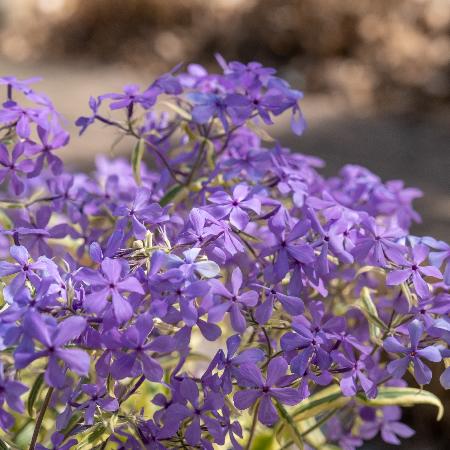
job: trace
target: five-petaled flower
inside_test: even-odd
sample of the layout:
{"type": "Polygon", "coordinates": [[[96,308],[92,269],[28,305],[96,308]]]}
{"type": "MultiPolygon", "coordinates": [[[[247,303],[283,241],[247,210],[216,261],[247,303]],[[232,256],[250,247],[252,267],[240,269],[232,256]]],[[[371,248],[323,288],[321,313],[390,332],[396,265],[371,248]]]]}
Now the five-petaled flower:
{"type": "Polygon", "coordinates": [[[294,405],[298,403],[301,399],[300,392],[296,389],[288,387],[292,380],[292,376],[285,375],[289,365],[284,358],[280,356],[270,360],[267,369],[267,376],[264,380],[260,368],[253,363],[242,364],[240,367],[236,376],[238,383],[245,388],[235,393],[234,398],[234,403],[237,408],[242,410],[250,408],[259,398],[260,402],[258,412],[258,420],[265,425],[270,426],[274,425],[277,421],[279,416],[272,400],[283,404],[294,405]]]}
{"type": "Polygon", "coordinates": [[[405,355],[399,359],[390,362],[387,367],[388,371],[396,378],[401,378],[412,362],[414,369],[414,376],[417,382],[421,385],[427,384],[431,381],[432,373],[430,369],[422,362],[421,357],[433,362],[439,362],[442,358],[439,349],[435,346],[418,347],[424,330],[422,323],[418,319],[411,321],[408,327],[408,331],[410,339],[410,346],[406,346],[402,344],[394,337],[389,337],[384,341],[383,348],[390,353],[401,353],[405,355]]]}

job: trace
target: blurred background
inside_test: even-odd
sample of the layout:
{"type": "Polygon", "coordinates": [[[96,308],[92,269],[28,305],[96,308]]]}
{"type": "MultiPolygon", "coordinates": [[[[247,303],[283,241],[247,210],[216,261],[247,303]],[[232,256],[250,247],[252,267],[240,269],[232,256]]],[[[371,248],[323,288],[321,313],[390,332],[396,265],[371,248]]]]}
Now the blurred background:
{"type": "MultiPolygon", "coordinates": [[[[365,165],[385,180],[401,178],[409,185],[421,188],[426,196],[415,203],[424,220],[412,230],[418,234],[427,234],[450,241],[450,0],[89,0],[0,0],[0,74],[24,77],[39,75],[44,78],[38,89],[47,92],[67,119],[69,128],[74,132],[73,121],[87,110],[88,96],[121,89],[124,84],[135,82],[145,87],[152,79],[180,62],[197,62],[211,68],[217,67],[213,54],[219,52],[227,59],[247,61],[256,60],[275,68],[295,87],[306,92],[303,107],[309,126],[302,138],[291,136],[288,121],[282,118],[273,133],[294,150],[324,158],[327,164],[325,174],[333,174],[346,163],[365,165]]],[[[427,449],[448,449],[450,445],[450,411],[441,423],[434,422],[434,410],[425,406],[406,411],[406,420],[417,429],[417,436],[406,441],[402,448],[427,449]]],[[[113,138],[98,127],[79,139],[74,136],[68,149],[61,152],[70,165],[83,169],[91,168],[96,153],[108,151],[113,138]]],[[[386,444],[374,443],[363,448],[389,448],[386,444]]],[[[443,395],[437,384],[433,389],[439,395],[443,395]]],[[[115,152],[125,152],[130,149],[119,148],[115,152]]]]}

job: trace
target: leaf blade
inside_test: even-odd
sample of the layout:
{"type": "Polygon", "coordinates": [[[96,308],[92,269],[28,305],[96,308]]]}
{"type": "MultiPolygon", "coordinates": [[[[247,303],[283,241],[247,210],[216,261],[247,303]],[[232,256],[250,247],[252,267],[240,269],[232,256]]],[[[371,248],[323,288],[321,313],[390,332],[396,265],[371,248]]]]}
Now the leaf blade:
{"type": "Polygon", "coordinates": [[[29,393],[28,399],[27,402],[27,410],[28,414],[30,417],[34,417],[34,410],[33,408],[36,401],[42,388],[44,380],[44,375],[42,372],[36,379],[29,393]]]}
{"type": "Polygon", "coordinates": [[[145,141],[141,138],[136,144],[133,150],[131,159],[132,163],[133,176],[137,184],[141,185],[142,180],[141,179],[141,164],[145,149],[145,141]]]}
{"type": "Polygon", "coordinates": [[[439,398],[435,395],[428,391],[421,390],[417,388],[405,387],[383,387],[379,388],[377,397],[373,399],[368,399],[362,396],[357,396],[357,400],[362,403],[371,406],[387,406],[391,405],[402,406],[412,406],[420,404],[428,404],[436,406],[438,408],[437,417],[437,422],[442,419],[444,412],[444,406],[439,398]]]}

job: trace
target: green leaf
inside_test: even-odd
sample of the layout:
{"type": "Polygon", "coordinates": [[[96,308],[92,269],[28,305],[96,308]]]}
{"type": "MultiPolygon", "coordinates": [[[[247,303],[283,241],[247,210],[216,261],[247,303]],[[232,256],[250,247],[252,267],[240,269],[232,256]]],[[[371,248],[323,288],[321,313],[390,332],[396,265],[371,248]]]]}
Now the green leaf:
{"type": "Polygon", "coordinates": [[[251,445],[252,450],[269,450],[273,448],[273,436],[270,434],[265,434],[259,433],[254,439],[252,446],[251,445]]]}
{"type": "Polygon", "coordinates": [[[183,185],[175,185],[163,196],[159,202],[160,206],[165,206],[171,202],[175,197],[184,187],[183,185]]]}
{"type": "Polygon", "coordinates": [[[141,138],[136,144],[136,146],[134,147],[131,160],[132,160],[132,165],[133,175],[136,182],[139,186],[141,183],[141,162],[144,154],[145,148],[145,141],[141,138]]]}
{"type": "Polygon", "coordinates": [[[23,206],[23,204],[18,202],[10,202],[2,200],[0,200],[0,207],[7,209],[13,209],[22,208],[23,206]]]}
{"type": "Polygon", "coordinates": [[[110,433],[106,433],[107,427],[102,423],[97,423],[92,427],[79,435],[80,440],[77,448],[83,448],[87,445],[90,450],[97,444],[103,442],[101,441],[112,434],[110,433]]]}
{"type": "Polygon", "coordinates": [[[430,392],[415,388],[405,387],[382,387],[379,388],[377,397],[373,399],[368,399],[362,395],[357,396],[358,401],[369,406],[388,406],[393,405],[406,407],[409,406],[413,406],[419,404],[429,404],[438,407],[437,418],[438,421],[442,419],[444,412],[444,407],[440,399],[430,392]]]}
{"type": "Polygon", "coordinates": [[[275,139],[263,128],[262,128],[257,125],[251,120],[250,120],[246,122],[246,126],[264,141],[269,142],[275,142],[275,139]]]}
{"type": "Polygon", "coordinates": [[[403,282],[402,284],[401,282],[401,289],[407,300],[410,308],[411,308],[418,305],[418,300],[416,295],[412,293],[407,283],[403,282]]]}
{"type": "Polygon", "coordinates": [[[39,374],[34,383],[30,391],[27,402],[27,410],[28,414],[30,417],[34,417],[34,410],[33,408],[36,401],[42,388],[44,380],[44,374],[42,373],[40,374],[39,374]]]}
{"type": "Polygon", "coordinates": [[[4,229],[9,229],[13,228],[13,224],[11,220],[6,214],[5,212],[0,209],[0,225],[2,225],[4,229]]]}
{"type": "Polygon", "coordinates": [[[293,442],[298,448],[298,449],[303,450],[304,446],[301,434],[296,425],[291,414],[287,412],[283,405],[279,402],[277,402],[276,405],[279,412],[284,422],[284,426],[287,430],[293,442]]]}
{"type": "Polygon", "coordinates": [[[387,331],[388,327],[379,317],[377,309],[372,299],[369,288],[363,287],[361,291],[360,305],[353,305],[362,311],[364,315],[368,321],[370,337],[374,343],[380,343],[381,336],[383,330],[387,331]]]}
{"type": "Polygon", "coordinates": [[[212,141],[208,139],[205,140],[205,145],[206,159],[208,166],[211,170],[214,169],[215,165],[216,151],[215,147],[212,141]]]}
{"type": "Polygon", "coordinates": [[[367,265],[362,267],[356,272],[355,277],[355,278],[359,276],[360,275],[371,272],[373,273],[377,273],[384,276],[386,271],[380,267],[367,265]]]}
{"type": "Polygon", "coordinates": [[[107,391],[109,396],[113,398],[115,398],[115,392],[114,387],[115,389],[115,381],[110,374],[109,374],[107,378],[107,384],[106,382],[107,387],[107,391]]]}
{"type": "Polygon", "coordinates": [[[340,408],[347,404],[352,399],[349,397],[344,397],[339,386],[337,384],[326,388],[314,394],[308,398],[302,401],[297,409],[293,411],[292,416],[295,421],[301,421],[317,415],[321,413],[326,412],[332,409],[340,408]]]}
{"type": "Polygon", "coordinates": [[[87,442],[91,443],[91,444],[96,442],[102,437],[105,432],[107,428],[102,424],[99,424],[95,430],[88,436],[87,441],[87,442]]]}
{"type": "Polygon", "coordinates": [[[171,109],[184,119],[191,122],[192,118],[191,114],[183,109],[177,105],[166,101],[162,101],[161,103],[165,105],[171,109]]]}
{"type": "Polygon", "coordinates": [[[0,450],[10,450],[9,444],[8,446],[1,438],[0,441],[0,450]]]}

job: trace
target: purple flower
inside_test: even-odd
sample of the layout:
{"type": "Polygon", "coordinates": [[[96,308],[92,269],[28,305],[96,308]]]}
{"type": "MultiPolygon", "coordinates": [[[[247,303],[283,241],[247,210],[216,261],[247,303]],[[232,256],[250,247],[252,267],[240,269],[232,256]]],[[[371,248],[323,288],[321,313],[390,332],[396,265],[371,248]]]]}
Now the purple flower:
{"type": "Polygon", "coordinates": [[[409,426],[399,421],[401,417],[401,409],[396,406],[389,406],[381,408],[382,416],[378,415],[376,409],[367,407],[363,407],[360,412],[360,416],[364,421],[360,429],[361,434],[364,439],[372,439],[380,432],[383,441],[392,445],[400,445],[399,437],[408,438],[414,435],[415,433],[409,426]]]}
{"type": "Polygon", "coordinates": [[[169,269],[176,268],[183,274],[186,280],[195,281],[200,276],[207,278],[212,278],[218,275],[220,271],[219,266],[214,261],[202,260],[197,259],[202,249],[193,247],[195,248],[190,249],[183,252],[184,259],[181,258],[173,254],[167,255],[166,264],[169,269]]]}
{"type": "Polygon", "coordinates": [[[35,281],[39,279],[39,276],[35,272],[46,269],[48,264],[44,258],[41,258],[34,262],[33,263],[26,248],[20,245],[21,246],[11,246],[10,251],[11,255],[18,263],[12,263],[5,261],[0,261],[0,277],[2,277],[17,274],[11,283],[4,289],[3,294],[7,302],[12,303],[14,302],[14,296],[24,289],[24,284],[26,280],[35,281]]]}
{"type": "Polygon", "coordinates": [[[180,384],[180,393],[183,398],[188,401],[192,408],[184,407],[184,418],[192,418],[191,423],[187,426],[185,434],[186,440],[187,443],[192,446],[199,444],[201,440],[201,420],[207,424],[214,423],[217,419],[210,418],[208,412],[215,411],[223,407],[224,402],[223,397],[219,394],[212,392],[205,393],[202,404],[199,400],[199,390],[196,382],[190,378],[184,378],[180,384]]]}
{"type": "Polygon", "coordinates": [[[33,155],[38,154],[33,171],[29,175],[29,177],[35,177],[39,175],[43,168],[45,160],[54,175],[60,175],[63,171],[63,164],[60,158],[54,155],[52,152],[63,147],[68,143],[70,135],[66,131],[58,129],[52,132],[52,130],[38,126],[37,129],[38,135],[41,143],[32,145],[28,148],[28,154],[33,155]]]}
{"type": "Polygon", "coordinates": [[[122,379],[126,377],[136,377],[143,373],[148,380],[155,382],[160,382],[163,375],[163,371],[156,359],[149,355],[150,352],[161,353],[169,353],[175,349],[173,337],[164,335],[152,337],[147,341],[153,329],[153,320],[147,315],[142,315],[138,317],[135,325],[128,328],[121,337],[121,342],[124,348],[131,350],[126,352],[119,352],[111,367],[111,373],[115,379],[122,379]]]}
{"type": "Polygon", "coordinates": [[[298,240],[309,231],[311,224],[309,220],[302,220],[297,222],[293,228],[288,232],[284,229],[280,230],[276,227],[272,227],[277,241],[276,245],[265,249],[261,253],[262,256],[266,256],[275,253],[277,254],[274,266],[274,269],[276,280],[281,280],[289,270],[290,264],[290,258],[298,262],[305,264],[311,264],[315,259],[314,252],[311,246],[298,240]]]}
{"type": "MultiPolygon", "coordinates": [[[[89,115],[76,120],[81,133],[96,122],[127,140],[131,135],[145,139],[146,156],[134,151],[132,159],[98,157],[94,172],[65,172],[55,150],[67,144],[69,136],[50,100],[13,76],[0,78],[6,100],[0,108],[0,127],[4,131],[0,148],[0,184],[7,194],[0,217],[0,275],[1,279],[0,342],[1,357],[0,384],[0,427],[7,431],[13,425],[12,408],[18,423],[4,436],[7,443],[16,441],[14,432],[27,425],[21,395],[42,377],[49,386],[48,395],[31,388],[29,402],[37,392],[43,413],[59,412],[53,425],[45,419],[46,445],[53,450],[100,443],[128,449],[200,448],[208,450],[226,445],[239,450],[260,438],[260,428],[241,428],[238,409],[250,409],[251,422],[272,426],[287,413],[282,404],[294,406],[308,397],[320,396],[327,385],[339,383],[344,396],[373,398],[384,386],[403,387],[409,384],[401,378],[411,366],[419,383],[430,382],[431,372],[422,358],[437,362],[449,356],[450,334],[448,280],[449,245],[444,242],[410,235],[410,222],[420,220],[411,203],[420,193],[397,180],[384,182],[363,166],[347,165],[332,178],[319,173],[325,162],[270,142],[264,127],[287,111],[294,133],[301,134],[306,126],[299,104],[302,94],[260,63],[227,62],[218,54],[219,74],[192,63],[183,74],[180,65],[145,86],[126,85],[123,92],[89,98],[89,115]],[[128,407],[135,394],[154,406],[144,409],[128,407]],[[103,103],[122,113],[122,120],[101,113],[103,103]],[[420,300],[411,304],[404,291],[407,283],[420,300]],[[133,175],[139,169],[139,184],[133,175]]],[[[365,407],[350,399],[344,409],[315,414],[325,445],[354,450],[379,432],[387,443],[396,443],[413,432],[400,422],[399,408],[365,407]]],[[[441,367],[441,383],[448,389],[450,371],[441,367]]]]}
{"type": "Polygon", "coordinates": [[[14,101],[6,102],[6,109],[0,109],[0,123],[16,127],[16,132],[19,137],[25,139],[29,138],[31,131],[31,123],[40,121],[38,122],[44,123],[40,119],[38,110],[31,108],[24,108],[18,105],[14,101]]]}
{"type": "Polygon", "coordinates": [[[232,119],[233,124],[237,124],[241,123],[249,117],[252,109],[251,104],[247,98],[238,94],[229,94],[224,96],[220,96],[216,94],[206,93],[194,93],[189,96],[194,104],[192,111],[192,116],[194,121],[200,124],[204,124],[214,117],[218,117],[222,124],[226,132],[229,129],[228,116],[232,119]]]}
{"type": "Polygon", "coordinates": [[[134,84],[126,85],[123,89],[123,94],[115,93],[102,94],[99,98],[100,100],[107,99],[113,100],[110,104],[110,109],[113,110],[126,108],[130,111],[127,116],[131,117],[132,113],[132,109],[135,104],[138,104],[147,109],[154,105],[156,99],[155,90],[148,90],[141,94],[139,86],[134,84]]]}
{"type": "Polygon", "coordinates": [[[88,117],[84,116],[78,118],[74,124],[80,128],[79,134],[82,135],[90,125],[94,123],[97,117],[97,113],[102,101],[100,98],[96,99],[91,96],[89,100],[89,106],[92,112],[92,115],[88,117]]]}
{"type": "Polygon", "coordinates": [[[221,349],[218,353],[217,364],[219,370],[223,370],[220,380],[223,391],[226,393],[232,392],[232,380],[238,373],[238,368],[241,364],[256,363],[264,359],[264,354],[261,349],[255,348],[246,349],[237,354],[237,351],[241,343],[241,337],[238,335],[233,335],[227,339],[226,343],[227,351],[225,355],[221,349]]]}
{"type": "Polygon", "coordinates": [[[294,316],[298,316],[304,312],[304,303],[300,298],[293,296],[287,295],[280,291],[274,288],[269,288],[255,283],[254,286],[258,287],[264,291],[266,296],[266,300],[259,304],[255,310],[254,316],[257,322],[261,325],[266,324],[272,316],[275,302],[277,300],[281,303],[286,312],[294,316]]]}
{"type": "Polygon", "coordinates": [[[421,266],[420,264],[426,260],[429,251],[426,246],[419,244],[412,249],[412,260],[411,262],[404,260],[400,263],[407,268],[392,271],[387,274],[386,281],[387,285],[397,285],[411,279],[417,294],[422,298],[428,298],[430,291],[428,286],[422,276],[430,276],[438,279],[442,279],[442,275],[439,270],[432,266],[421,266]]]}
{"type": "Polygon", "coordinates": [[[370,217],[363,221],[362,227],[366,232],[366,236],[359,238],[357,243],[351,252],[357,259],[357,260],[362,262],[369,254],[376,264],[385,267],[387,266],[387,258],[391,259],[391,255],[393,255],[394,259],[400,259],[406,248],[396,242],[394,242],[405,234],[400,229],[394,230],[386,230],[376,224],[374,218],[370,217]]]}
{"type": "Polygon", "coordinates": [[[14,417],[2,408],[2,405],[6,402],[11,409],[19,413],[24,413],[24,404],[20,397],[29,389],[25,385],[17,381],[12,380],[5,376],[3,363],[0,362],[0,428],[6,431],[14,425],[14,417]]]}
{"type": "Polygon", "coordinates": [[[265,425],[270,426],[274,425],[277,421],[279,417],[272,400],[289,405],[295,405],[300,402],[301,398],[299,391],[295,389],[286,386],[290,379],[286,374],[288,367],[286,360],[281,356],[272,359],[269,363],[267,369],[267,377],[264,379],[259,368],[253,363],[242,364],[238,371],[237,380],[240,385],[246,388],[235,393],[234,398],[234,404],[237,408],[242,410],[250,408],[260,398],[258,414],[259,421],[265,425]]]}
{"type": "Polygon", "coordinates": [[[443,266],[444,282],[448,285],[450,285],[450,245],[443,241],[438,241],[430,237],[421,238],[421,242],[431,248],[428,258],[432,265],[439,269],[443,266]]]}
{"type": "Polygon", "coordinates": [[[124,296],[122,292],[132,292],[144,295],[144,291],[139,281],[134,276],[126,276],[127,268],[123,266],[119,260],[109,258],[105,258],[101,264],[102,272],[92,271],[84,271],[82,279],[84,280],[94,288],[92,292],[86,296],[84,305],[87,311],[98,314],[104,313],[109,304],[108,299],[112,299],[112,304],[115,317],[119,324],[128,321],[131,317],[133,313],[133,309],[131,305],[124,296]]]}
{"type": "Polygon", "coordinates": [[[130,206],[120,206],[115,209],[114,215],[124,217],[120,220],[117,223],[118,228],[125,228],[129,223],[131,221],[132,230],[135,237],[142,240],[144,239],[147,229],[146,225],[150,224],[153,225],[160,224],[168,220],[168,216],[164,213],[164,209],[157,203],[151,203],[151,194],[149,190],[145,188],[141,188],[137,190],[134,200],[130,206]]]}
{"type": "Polygon", "coordinates": [[[428,346],[420,349],[418,346],[423,333],[423,326],[421,322],[417,320],[413,320],[408,326],[408,330],[410,338],[410,346],[406,347],[393,337],[389,337],[384,341],[383,348],[390,353],[403,353],[405,356],[390,362],[387,367],[390,374],[397,378],[401,378],[407,370],[411,362],[414,368],[414,376],[416,380],[420,385],[427,384],[431,381],[432,373],[430,369],[422,362],[421,357],[433,362],[437,362],[441,361],[442,357],[437,347],[433,346],[428,346]]]}
{"type": "Polygon", "coordinates": [[[230,195],[223,191],[216,192],[209,196],[208,200],[216,205],[211,208],[211,212],[216,218],[221,219],[229,216],[230,223],[239,230],[244,230],[248,224],[250,219],[246,210],[250,209],[257,214],[259,214],[261,209],[261,204],[259,199],[253,196],[249,186],[241,184],[232,189],[234,194],[230,195]]]}
{"type": "Polygon", "coordinates": [[[261,87],[262,81],[266,81],[268,77],[276,73],[275,69],[271,68],[267,68],[258,62],[251,62],[247,64],[244,64],[238,61],[230,61],[227,65],[224,71],[232,80],[236,80],[246,88],[252,88],[261,87]]]}
{"type": "Polygon", "coordinates": [[[233,270],[231,278],[232,292],[230,292],[218,279],[213,279],[209,282],[212,288],[212,293],[226,298],[226,301],[210,308],[208,312],[208,320],[214,322],[218,322],[222,320],[225,313],[230,312],[230,318],[233,329],[238,332],[244,332],[246,328],[246,320],[241,310],[244,307],[252,307],[256,305],[259,297],[258,292],[250,290],[239,294],[240,289],[243,283],[242,273],[239,267],[237,267],[233,270]]]}
{"type": "MultiPolygon", "coordinates": [[[[42,80],[40,77],[34,77],[27,79],[23,80],[19,80],[19,79],[13,76],[5,76],[0,78],[0,85],[5,85],[9,88],[18,90],[26,94],[30,93],[32,91],[29,85],[37,82],[42,80]]],[[[9,94],[9,101],[11,98],[9,94]]]]}
{"type": "Polygon", "coordinates": [[[342,374],[340,385],[342,391],[345,396],[355,396],[357,393],[360,385],[368,398],[375,398],[377,394],[377,387],[375,383],[369,379],[366,373],[367,369],[367,365],[371,363],[369,356],[364,355],[358,358],[357,359],[353,351],[346,352],[346,355],[335,350],[332,354],[333,360],[339,365],[338,369],[342,374]]]}
{"type": "Polygon", "coordinates": [[[281,339],[281,347],[285,353],[300,352],[290,360],[290,364],[292,372],[302,376],[308,371],[311,364],[315,364],[321,369],[327,369],[331,361],[329,352],[326,346],[327,342],[321,334],[313,334],[307,326],[299,322],[292,323],[292,327],[295,331],[289,332],[283,335],[281,339]]]}
{"type": "Polygon", "coordinates": [[[29,159],[23,159],[18,161],[20,157],[24,154],[24,143],[21,142],[16,144],[13,150],[10,158],[7,148],[2,144],[0,144],[0,166],[5,167],[0,169],[0,185],[8,177],[9,177],[11,185],[15,194],[18,195],[22,194],[25,188],[25,183],[21,180],[21,176],[29,174],[34,169],[34,163],[29,159]]]}
{"type": "Polygon", "coordinates": [[[52,207],[42,206],[35,212],[34,217],[30,214],[28,220],[17,219],[17,224],[21,225],[21,234],[23,234],[21,241],[24,245],[26,245],[32,255],[37,258],[40,255],[44,255],[48,257],[53,257],[53,250],[48,244],[48,239],[60,239],[66,236],[70,232],[70,228],[66,223],[61,223],[48,227],[53,213],[52,207]]]}
{"type": "Polygon", "coordinates": [[[85,384],[81,386],[81,391],[89,397],[89,399],[80,404],[76,409],[84,410],[86,424],[92,425],[94,421],[94,416],[97,407],[108,412],[113,412],[119,410],[119,404],[116,398],[106,395],[106,387],[99,385],[95,385],[85,384]]]}
{"type": "Polygon", "coordinates": [[[235,435],[242,439],[243,435],[242,427],[238,421],[232,421],[230,409],[225,404],[222,409],[222,414],[214,411],[213,413],[215,420],[211,420],[207,415],[204,419],[207,425],[209,431],[213,437],[216,444],[221,445],[225,444],[226,435],[228,435],[232,446],[234,450],[242,450],[242,446],[237,441],[235,435]]]}
{"type": "MultiPolygon", "coordinates": [[[[175,421],[173,421],[169,424],[165,424],[164,426],[160,426],[152,420],[149,420],[138,424],[139,433],[140,439],[144,445],[150,448],[157,450],[165,450],[167,447],[161,442],[171,438],[177,431],[179,424],[175,421]]],[[[136,441],[136,448],[140,448],[142,444],[136,441]]],[[[127,444],[129,443],[127,440],[127,444]]]]}
{"type": "Polygon", "coordinates": [[[18,369],[23,369],[36,359],[44,357],[48,357],[48,362],[45,374],[45,380],[48,385],[58,388],[63,387],[65,380],[65,372],[57,362],[62,361],[70,369],[79,375],[86,376],[89,370],[90,360],[89,356],[85,351],[75,348],[64,348],[69,342],[79,337],[85,329],[87,324],[85,319],[76,316],[70,317],[59,323],[50,325],[46,323],[40,314],[31,311],[25,316],[24,323],[24,330],[26,335],[37,340],[44,348],[36,352],[25,347],[17,350],[14,356],[15,360],[15,364],[18,369]]]}
{"type": "Polygon", "coordinates": [[[66,436],[61,433],[57,432],[51,435],[51,441],[52,447],[45,447],[41,444],[37,444],[36,447],[37,450],[69,450],[73,448],[78,442],[76,439],[72,439],[66,440],[66,436]],[[63,444],[64,440],[66,442],[63,444]]]}

